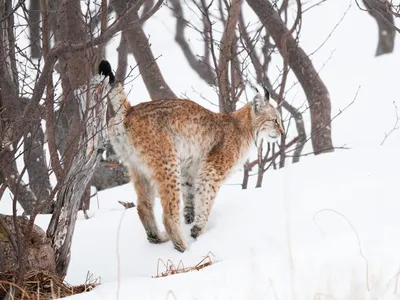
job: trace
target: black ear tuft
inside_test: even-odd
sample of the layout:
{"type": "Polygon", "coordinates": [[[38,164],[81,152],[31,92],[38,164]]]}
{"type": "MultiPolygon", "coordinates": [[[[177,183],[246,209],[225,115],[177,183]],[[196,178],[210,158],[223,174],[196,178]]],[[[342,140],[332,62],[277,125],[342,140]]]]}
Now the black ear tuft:
{"type": "Polygon", "coordinates": [[[264,91],[265,95],[265,100],[268,101],[270,100],[270,94],[266,87],[263,86],[264,91]]]}
{"type": "Polygon", "coordinates": [[[115,79],[115,77],[112,71],[110,63],[106,60],[103,59],[100,63],[98,68],[98,72],[100,75],[109,76],[109,82],[110,84],[114,83],[115,79]]]}

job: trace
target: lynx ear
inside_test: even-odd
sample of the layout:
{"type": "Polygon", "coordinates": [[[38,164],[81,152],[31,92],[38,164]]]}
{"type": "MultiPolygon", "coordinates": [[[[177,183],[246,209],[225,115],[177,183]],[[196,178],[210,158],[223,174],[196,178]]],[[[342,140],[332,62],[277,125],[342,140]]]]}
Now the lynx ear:
{"type": "Polygon", "coordinates": [[[254,87],[254,88],[256,91],[257,92],[253,100],[254,113],[258,114],[269,105],[270,94],[266,87],[263,86],[264,92],[264,98],[261,94],[258,90],[258,89],[254,87]]]}
{"type": "Polygon", "coordinates": [[[265,109],[266,105],[268,102],[265,101],[263,96],[258,92],[253,99],[253,108],[256,115],[260,114],[261,111],[265,109]]]}

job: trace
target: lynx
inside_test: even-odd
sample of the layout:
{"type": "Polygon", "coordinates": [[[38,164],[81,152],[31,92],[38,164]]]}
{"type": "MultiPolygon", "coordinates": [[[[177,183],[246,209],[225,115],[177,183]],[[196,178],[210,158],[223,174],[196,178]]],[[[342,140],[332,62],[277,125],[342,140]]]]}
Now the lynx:
{"type": "Polygon", "coordinates": [[[146,232],[148,240],[152,243],[163,243],[170,239],[177,250],[183,252],[188,248],[182,235],[180,223],[180,199],[182,191],[184,208],[184,219],[186,224],[193,224],[190,235],[195,239],[205,231],[212,206],[221,184],[235,167],[245,159],[252,145],[258,143],[262,139],[274,142],[284,133],[280,113],[269,102],[269,94],[266,88],[264,98],[258,91],[251,103],[230,114],[215,113],[190,100],[184,99],[149,101],[131,107],[121,84],[116,82],[109,63],[103,60],[99,66],[99,73],[108,77],[111,86],[108,96],[114,115],[109,121],[108,130],[111,142],[116,153],[128,169],[137,194],[137,212],[146,232]],[[163,211],[163,222],[166,232],[160,232],[156,223],[153,209],[156,192],[158,192],[163,211]]]}

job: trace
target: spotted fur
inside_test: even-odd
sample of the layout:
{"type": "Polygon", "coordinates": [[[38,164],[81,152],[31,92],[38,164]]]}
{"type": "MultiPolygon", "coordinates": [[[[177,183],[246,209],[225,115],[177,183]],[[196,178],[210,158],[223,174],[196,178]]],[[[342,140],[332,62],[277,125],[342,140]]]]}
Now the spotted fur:
{"type": "Polygon", "coordinates": [[[195,239],[204,232],[216,195],[222,183],[237,164],[242,162],[252,145],[261,139],[275,141],[284,133],[280,115],[276,108],[270,105],[267,92],[264,97],[258,92],[254,98],[253,102],[230,114],[221,114],[212,112],[192,101],[185,99],[150,101],[131,106],[127,100],[121,83],[114,83],[108,97],[115,114],[110,120],[108,126],[109,135],[114,149],[129,170],[138,197],[137,206],[138,213],[147,235],[149,241],[153,243],[161,243],[171,239],[175,248],[182,252],[187,248],[180,226],[180,200],[182,191],[184,219],[187,224],[193,224],[190,235],[195,239]],[[157,227],[153,208],[156,191],[160,198],[163,211],[163,223],[167,233],[161,233],[157,227]]]}

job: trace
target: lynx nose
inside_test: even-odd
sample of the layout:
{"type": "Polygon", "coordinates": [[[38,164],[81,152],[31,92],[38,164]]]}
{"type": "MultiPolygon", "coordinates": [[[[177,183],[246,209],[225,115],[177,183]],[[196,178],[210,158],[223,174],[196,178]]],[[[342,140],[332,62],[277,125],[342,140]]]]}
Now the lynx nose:
{"type": "Polygon", "coordinates": [[[285,131],[283,127],[281,126],[279,126],[279,131],[281,135],[285,134],[285,131]]]}

